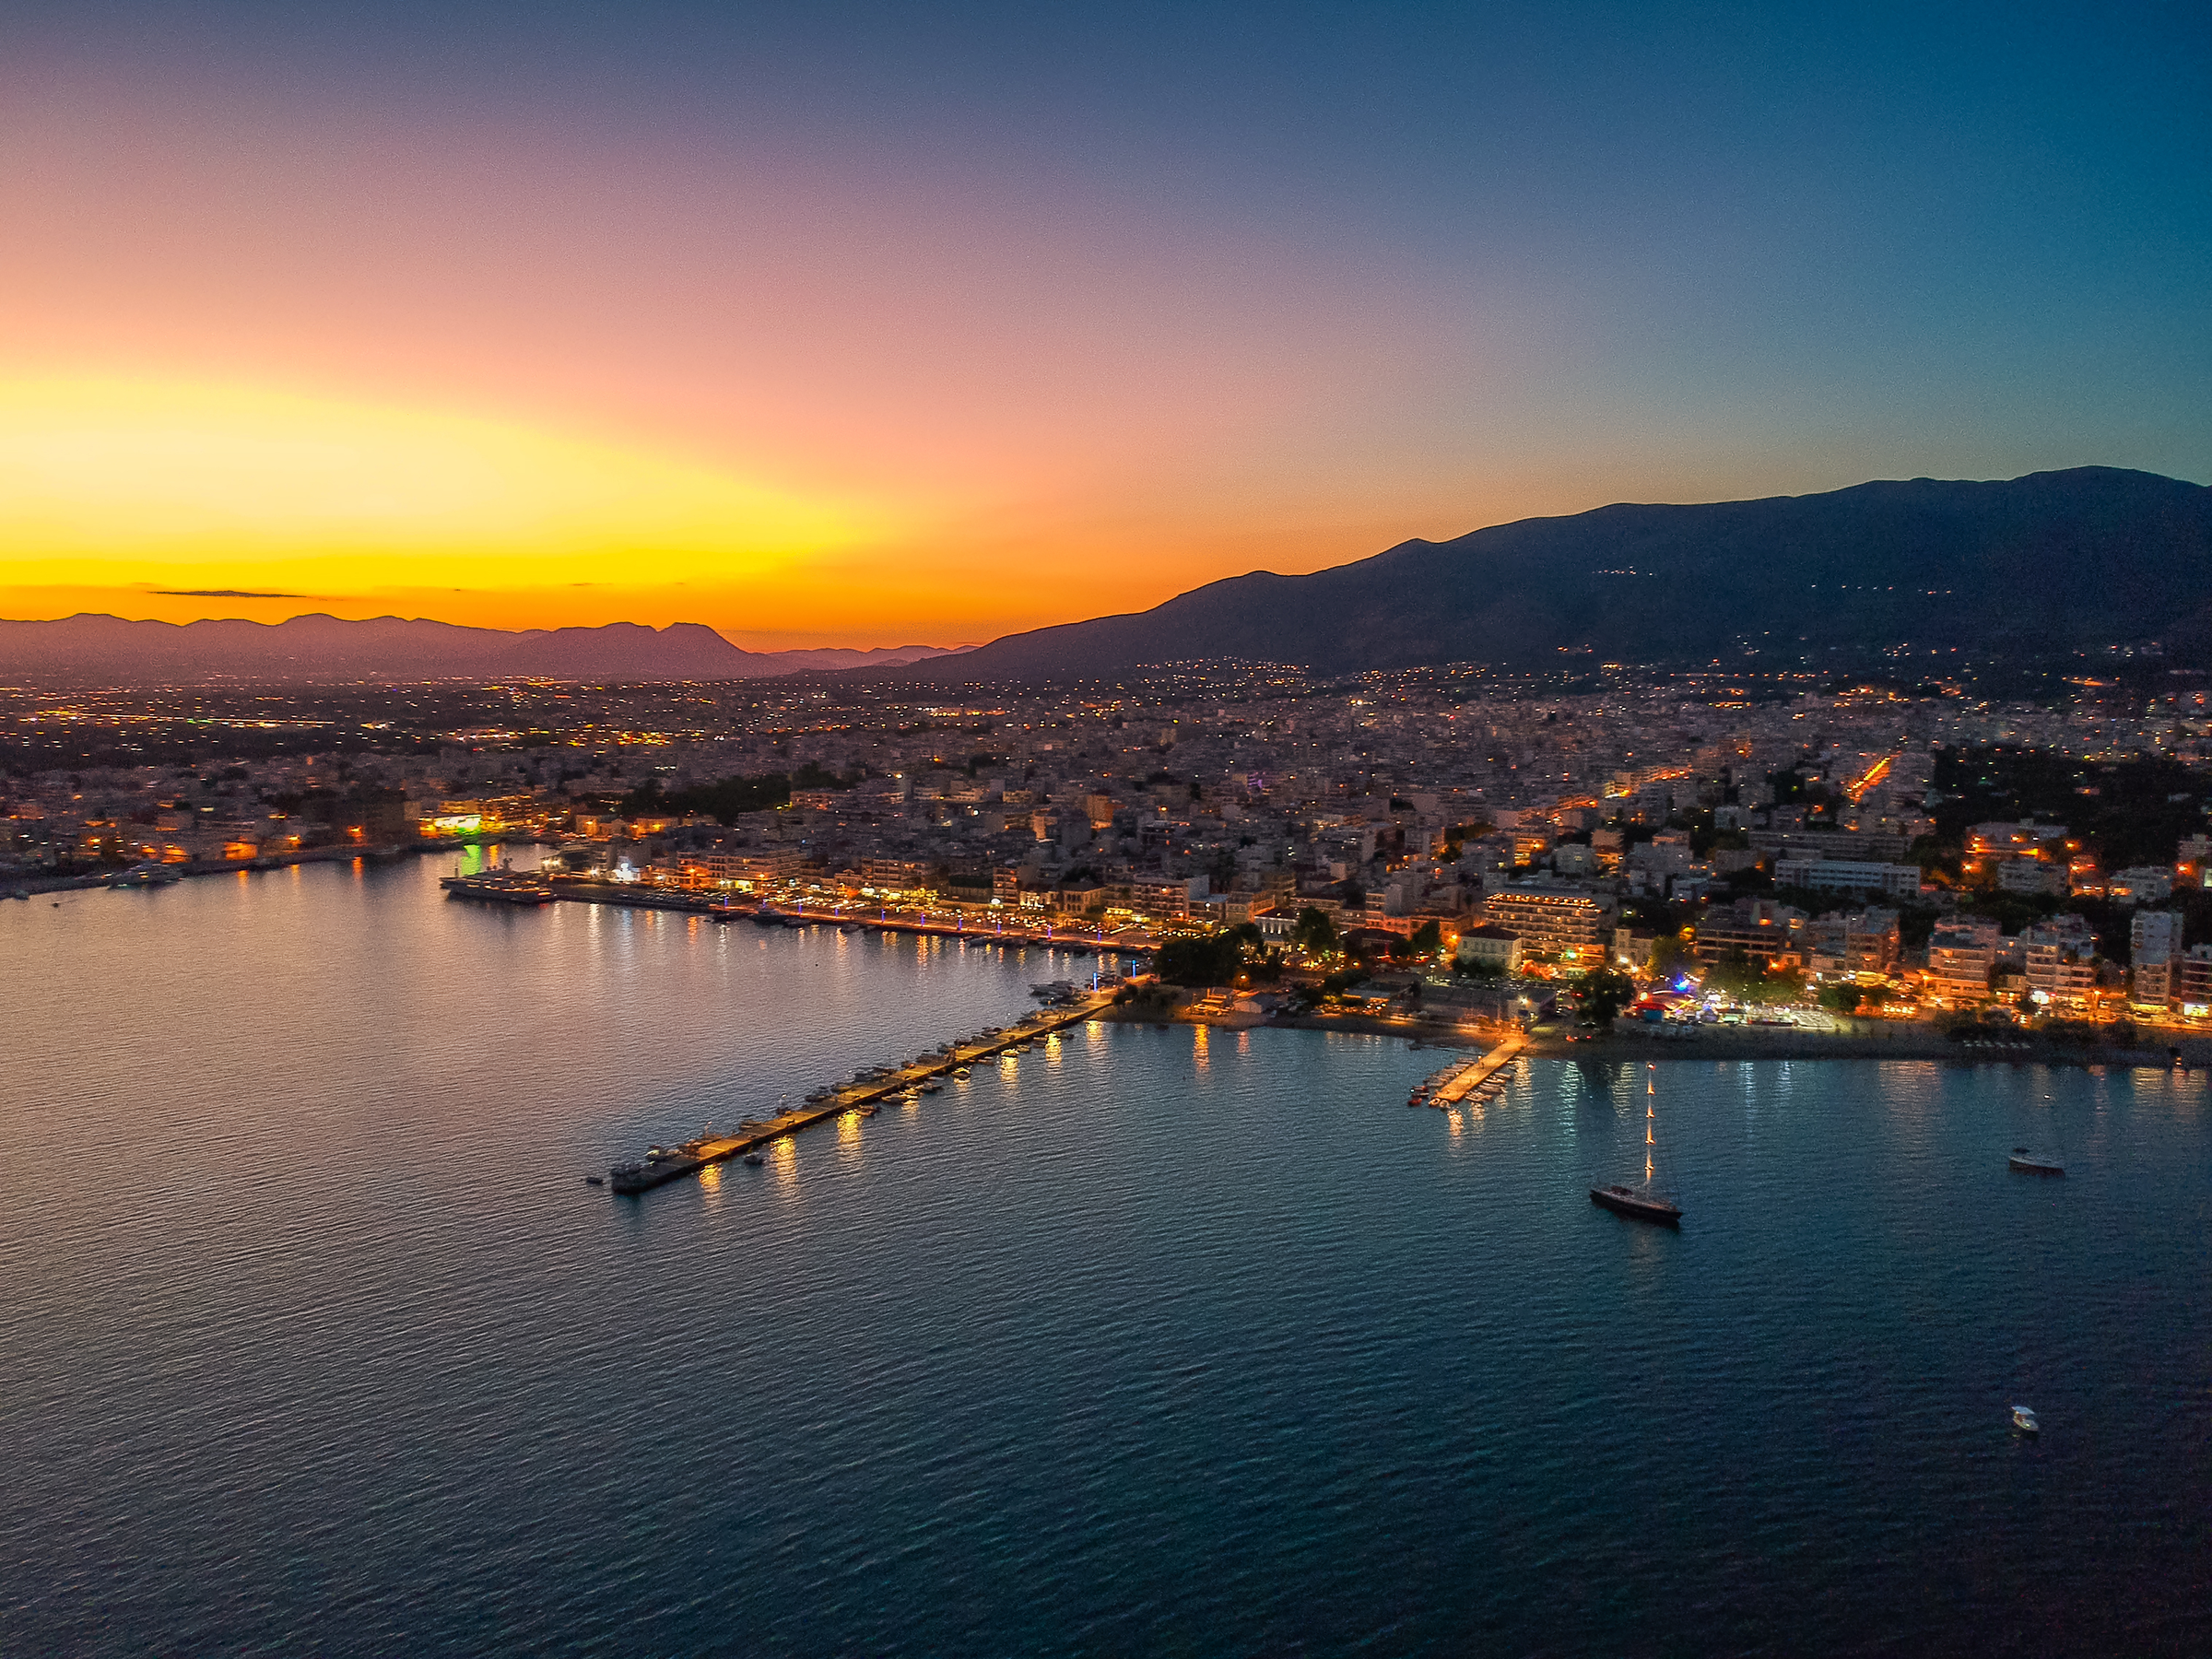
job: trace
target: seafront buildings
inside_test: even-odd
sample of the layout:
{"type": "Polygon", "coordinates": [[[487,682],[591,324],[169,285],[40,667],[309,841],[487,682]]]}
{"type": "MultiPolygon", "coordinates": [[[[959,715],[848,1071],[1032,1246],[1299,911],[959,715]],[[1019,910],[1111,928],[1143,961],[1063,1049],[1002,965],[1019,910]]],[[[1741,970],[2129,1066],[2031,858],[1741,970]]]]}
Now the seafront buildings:
{"type": "MultiPolygon", "coordinates": [[[[1862,1007],[2184,1018],[2212,1004],[2212,966],[2187,936],[2212,833],[2201,763],[2208,717],[2198,693],[2115,699],[2092,683],[2059,704],[1976,698],[1970,688],[1606,669],[1558,683],[1463,666],[1318,682],[1279,665],[1173,666],[1107,686],[956,688],[829,677],[720,686],[588,687],[541,682],[305,692],[10,693],[0,883],[153,864],[185,871],[501,835],[551,843],[566,865],[615,880],[705,890],[922,900],[957,913],[1043,915],[1174,933],[1265,921],[1271,941],[1316,910],[1347,940],[1422,942],[1430,962],[1559,980],[1606,969],[1802,998],[1854,986],[1862,1007]],[[2165,772],[2160,835],[2123,837],[2128,862],[2104,868],[2092,837],[2048,811],[1949,829],[1938,769],[1983,753],[2165,772]]],[[[2092,786],[2071,804],[2104,811],[2092,786]]]]}

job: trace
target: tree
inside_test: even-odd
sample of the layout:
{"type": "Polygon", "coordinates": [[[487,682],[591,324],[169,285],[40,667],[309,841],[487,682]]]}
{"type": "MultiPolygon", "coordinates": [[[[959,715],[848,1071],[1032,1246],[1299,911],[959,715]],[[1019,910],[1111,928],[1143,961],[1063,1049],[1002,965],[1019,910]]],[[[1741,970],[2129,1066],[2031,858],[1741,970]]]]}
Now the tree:
{"type": "Polygon", "coordinates": [[[1169,940],[1159,947],[1156,968],[1161,979],[1171,983],[1189,986],[1227,984],[1235,979],[1242,959],[1242,941],[1231,934],[1225,933],[1195,937],[1181,937],[1169,940]]]}
{"type": "Polygon", "coordinates": [[[1663,935],[1654,940],[1650,959],[1652,974],[1660,978],[1670,978],[1694,959],[1690,947],[1677,935],[1663,935]]]}
{"type": "Polygon", "coordinates": [[[1291,937],[1294,944],[1310,954],[1322,955],[1335,949],[1338,943],[1338,933],[1335,924],[1327,912],[1314,906],[1308,906],[1301,910],[1295,923],[1291,937]]]}
{"type": "Polygon", "coordinates": [[[1803,993],[1802,976],[1794,972],[1773,971],[1747,958],[1740,950],[1709,967],[1703,982],[1707,989],[1720,991],[1749,1004],[1797,1001],[1803,993]]]}
{"type": "Polygon", "coordinates": [[[1600,971],[1588,975],[1580,982],[1576,994],[1583,1018],[1600,1025],[1608,1025],[1636,995],[1634,984],[1624,975],[1600,971]]]}
{"type": "Polygon", "coordinates": [[[1443,943],[1441,926],[1437,921],[1431,920],[1425,923],[1414,932],[1408,942],[1413,952],[1419,955],[1430,955],[1441,950],[1443,943]]]}
{"type": "Polygon", "coordinates": [[[711,784],[697,785],[665,794],[656,777],[624,796],[619,806],[627,817],[680,817],[695,813],[712,816],[726,825],[742,814],[780,806],[790,799],[791,781],[784,773],[775,772],[756,777],[734,776],[711,784]]]}

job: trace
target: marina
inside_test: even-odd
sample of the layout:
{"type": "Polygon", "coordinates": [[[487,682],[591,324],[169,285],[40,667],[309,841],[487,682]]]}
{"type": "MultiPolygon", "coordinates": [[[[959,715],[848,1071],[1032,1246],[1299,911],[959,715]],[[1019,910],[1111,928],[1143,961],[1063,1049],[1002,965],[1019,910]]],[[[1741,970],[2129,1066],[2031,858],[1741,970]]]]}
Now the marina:
{"type": "Polygon", "coordinates": [[[631,882],[607,881],[563,874],[496,868],[441,877],[441,885],[451,899],[530,907],[560,901],[693,913],[720,924],[749,921],[759,926],[794,928],[830,926],[847,933],[865,931],[947,938],[1017,948],[1035,945],[1077,954],[1128,955],[1153,950],[1158,941],[1151,934],[1135,929],[1071,928],[1041,919],[988,917],[942,919],[924,912],[845,903],[782,906],[772,901],[631,882]]]}
{"type": "Polygon", "coordinates": [[[1407,1103],[1448,1111],[1470,1098],[1500,1087],[1500,1073],[1527,1047],[1527,1037],[1516,1032],[1479,1057],[1458,1062],[1417,1085],[1407,1103]]]}

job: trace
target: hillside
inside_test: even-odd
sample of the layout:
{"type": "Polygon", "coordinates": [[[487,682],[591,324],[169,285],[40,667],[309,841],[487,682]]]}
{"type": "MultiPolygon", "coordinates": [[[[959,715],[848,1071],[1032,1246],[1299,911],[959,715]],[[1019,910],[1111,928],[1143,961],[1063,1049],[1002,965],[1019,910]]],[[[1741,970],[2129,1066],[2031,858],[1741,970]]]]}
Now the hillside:
{"type": "Polygon", "coordinates": [[[2212,637],[2212,489],[2146,473],[2093,466],[1998,482],[1877,481],[1825,494],[1698,505],[1615,505],[1568,517],[1523,520],[1439,543],[1415,540],[1355,563],[1300,577],[1257,572],[1201,586],[1150,610],[1006,636],[952,664],[923,664],[906,672],[925,678],[1088,677],[1150,664],[1214,656],[1298,663],[1333,673],[1470,659],[1530,669],[1582,657],[1641,662],[1741,661],[1747,649],[1785,666],[1805,658],[1871,659],[1908,642],[1924,665],[1951,651],[2053,653],[2173,634],[2196,643],[2212,637]]]}

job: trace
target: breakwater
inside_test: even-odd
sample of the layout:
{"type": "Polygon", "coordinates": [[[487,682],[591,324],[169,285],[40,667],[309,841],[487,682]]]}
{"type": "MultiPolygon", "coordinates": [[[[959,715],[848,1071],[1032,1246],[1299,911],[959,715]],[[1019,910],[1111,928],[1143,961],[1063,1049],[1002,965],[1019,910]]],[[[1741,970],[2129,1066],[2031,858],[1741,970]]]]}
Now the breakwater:
{"type": "Polygon", "coordinates": [[[1031,1046],[1041,1038],[1094,1017],[1112,1002],[1111,991],[1080,994],[1063,1006],[1044,1008],[1008,1027],[989,1029],[969,1039],[954,1041],[900,1065],[872,1068],[844,1084],[825,1087],[798,1106],[784,1108],[767,1120],[743,1120],[732,1134],[705,1134],[669,1148],[653,1147],[639,1161],[614,1167],[605,1182],[618,1194],[634,1195],[757,1149],[814,1124],[851,1112],[872,1112],[881,1100],[934,1086],[942,1078],[980,1062],[1031,1046]]]}

